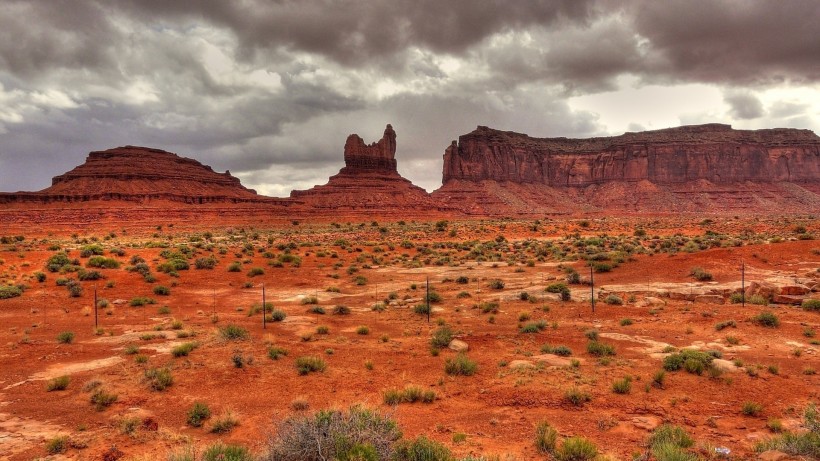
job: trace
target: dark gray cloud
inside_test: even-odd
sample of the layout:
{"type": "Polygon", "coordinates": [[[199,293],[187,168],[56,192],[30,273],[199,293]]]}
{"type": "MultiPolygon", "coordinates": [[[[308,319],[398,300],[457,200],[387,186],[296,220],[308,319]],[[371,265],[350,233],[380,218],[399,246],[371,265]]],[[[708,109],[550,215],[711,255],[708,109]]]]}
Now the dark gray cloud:
{"type": "Polygon", "coordinates": [[[753,94],[747,92],[729,91],[724,94],[724,100],[730,107],[729,114],[736,119],[742,120],[759,118],[765,114],[762,102],[753,94]]]}
{"type": "MultiPolygon", "coordinates": [[[[173,151],[238,175],[250,186],[276,195],[322,183],[342,165],[342,147],[347,134],[357,132],[369,142],[378,140],[386,123],[392,123],[399,134],[399,171],[429,190],[438,186],[443,149],[455,138],[481,124],[541,136],[589,136],[618,131],[603,123],[593,109],[573,109],[571,97],[623,90],[626,85],[676,85],[689,83],[713,85],[730,110],[715,120],[715,112],[680,114],[680,121],[746,121],[816,128],[819,116],[801,96],[765,97],[765,91],[780,88],[814,88],[820,80],[820,41],[815,39],[820,9],[816,1],[708,1],[494,0],[302,1],[102,0],[7,0],[0,3],[0,190],[35,190],[49,186],[51,178],[82,162],[88,152],[126,144],[146,145],[173,151]]],[[[621,128],[658,127],[650,120],[625,120],[621,128]]]]}

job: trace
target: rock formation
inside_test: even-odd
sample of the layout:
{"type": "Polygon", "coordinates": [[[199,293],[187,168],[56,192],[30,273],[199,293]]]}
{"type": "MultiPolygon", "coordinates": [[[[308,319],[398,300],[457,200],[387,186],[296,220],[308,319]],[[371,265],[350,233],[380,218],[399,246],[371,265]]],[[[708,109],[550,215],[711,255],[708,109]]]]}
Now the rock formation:
{"type": "Polygon", "coordinates": [[[808,211],[820,205],[820,138],[809,130],[777,129],[750,131],[732,129],[729,125],[707,124],[589,139],[533,138],[523,134],[496,130],[481,126],[447,148],[444,155],[443,186],[432,195],[445,203],[459,205],[463,211],[479,214],[540,213],[584,211],[634,211],[663,212],[737,210],[780,211],[808,211]]]}
{"type": "Polygon", "coordinates": [[[268,202],[275,200],[258,195],[255,191],[242,186],[238,178],[233,177],[229,172],[219,173],[193,159],[185,158],[163,150],[132,146],[126,146],[103,151],[91,152],[84,163],[66,173],[53,178],[51,187],[38,192],[9,194],[0,194],[0,203],[23,202],[48,203],[59,202],[81,202],[101,200],[117,200],[145,202],[155,200],[163,200],[195,204],[210,203],[268,202]]]}
{"type": "Polygon", "coordinates": [[[377,142],[367,145],[356,133],[348,136],[344,149],[345,165],[338,174],[330,177],[327,184],[314,187],[308,190],[291,192],[291,197],[305,203],[307,212],[323,214],[373,212],[383,214],[410,213],[416,215],[421,211],[434,211],[443,208],[423,189],[414,185],[398,173],[395,159],[396,147],[396,134],[391,125],[388,124],[381,139],[377,142]]]}

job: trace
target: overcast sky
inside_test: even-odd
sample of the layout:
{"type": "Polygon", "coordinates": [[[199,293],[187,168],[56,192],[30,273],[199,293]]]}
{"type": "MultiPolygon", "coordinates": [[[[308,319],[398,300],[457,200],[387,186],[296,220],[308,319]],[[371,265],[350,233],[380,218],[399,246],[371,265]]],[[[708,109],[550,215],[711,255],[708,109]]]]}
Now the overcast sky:
{"type": "Polygon", "coordinates": [[[2,0],[0,4],[0,191],[37,190],[50,186],[50,179],[83,162],[88,152],[129,144],[162,148],[230,172],[261,193],[278,197],[325,182],[342,167],[345,136],[355,131],[369,143],[379,139],[387,122],[397,131],[399,173],[430,191],[440,186],[442,153],[452,140],[482,125],[540,136],[585,137],[708,122],[730,123],[736,128],[793,127],[820,130],[820,1],[577,0],[555,1],[409,0],[405,1],[143,0],[94,1],[2,0]]]}

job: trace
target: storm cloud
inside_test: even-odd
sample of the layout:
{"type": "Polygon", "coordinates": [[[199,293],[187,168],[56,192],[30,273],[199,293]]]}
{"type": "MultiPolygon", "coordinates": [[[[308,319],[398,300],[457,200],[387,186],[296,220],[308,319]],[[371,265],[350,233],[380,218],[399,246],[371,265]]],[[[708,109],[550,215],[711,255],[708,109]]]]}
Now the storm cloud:
{"type": "Polygon", "coordinates": [[[230,169],[244,184],[266,194],[284,196],[292,189],[323,183],[342,166],[342,146],[347,135],[356,131],[368,142],[378,140],[386,123],[392,123],[398,134],[399,172],[430,191],[440,185],[441,155],[451,140],[480,124],[542,136],[581,137],[614,134],[639,127],[658,128],[697,120],[730,123],[739,128],[786,126],[819,129],[820,41],[815,39],[820,7],[815,1],[599,1],[595,0],[449,1],[266,1],[67,0],[62,2],[9,0],[0,3],[0,191],[37,190],[48,186],[51,178],[82,162],[87,152],[128,144],[156,147],[197,159],[219,170],[230,169]],[[658,111],[659,97],[668,94],[700,102],[670,115],[658,111]],[[619,95],[635,94],[626,107],[610,107],[619,95]]]}

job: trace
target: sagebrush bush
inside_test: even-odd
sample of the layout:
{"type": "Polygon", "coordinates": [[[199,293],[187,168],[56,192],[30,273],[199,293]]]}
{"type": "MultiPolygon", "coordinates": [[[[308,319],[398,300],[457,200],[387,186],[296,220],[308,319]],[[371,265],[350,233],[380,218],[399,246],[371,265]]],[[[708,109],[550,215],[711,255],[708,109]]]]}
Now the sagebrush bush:
{"type": "Polygon", "coordinates": [[[211,412],[209,408],[205,403],[199,402],[194,402],[193,406],[189,410],[187,413],[187,418],[186,420],[187,424],[193,427],[201,427],[204,421],[210,418],[211,412]]]}
{"type": "Polygon", "coordinates": [[[310,415],[293,416],[284,421],[279,427],[275,435],[268,440],[266,452],[260,457],[261,461],[322,461],[331,459],[346,460],[411,460],[422,459],[437,460],[441,458],[416,458],[407,456],[414,451],[408,446],[398,451],[396,445],[401,437],[401,432],[394,421],[376,411],[360,406],[353,406],[348,411],[334,410],[323,410],[310,415]]]}
{"type": "Polygon", "coordinates": [[[314,356],[304,356],[296,358],[295,365],[300,375],[306,375],[312,372],[323,372],[326,368],[326,364],[322,358],[314,356]]]}
{"type": "Polygon", "coordinates": [[[455,358],[447,359],[445,363],[445,372],[449,375],[455,375],[472,376],[477,370],[478,366],[476,362],[471,360],[465,353],[459,353],[455,358]]]}
{"type": "Polygon", "coordinates": [[[765,311],[752,318],[754,322],[759,325],[770,328],[777,328],[780,324],[779,318],[771,311],[765,311]]]}
{"type": "Polygon", "coordinates": [[[558,433],[547,421],[541,421],[536,425],[535,445],[538,451],[542,453],[550,453],[555,449],[558,433]]]}
{"type": "Polygon", "coordinates": [[[582,437],[576,436],[565,439],[559,448],[553,453],[557,461],[588,461],[596,458],[598,450],[595,444],[582,437]]]}
{"type": "Polygon", "coordinates": [[[154,368],[144,371],[144,377],[148,384],[150,389],[157,391],[162,391],[173,385],[173,377],[170,368],[154,368]]]}
{"type": "Polygon", "coordinates": [[[219,332],[221,337],[226,340],[246,340],[250,337],[248,330],[244,328],[234,324],[228,324],[223,327],[219,328],[219,332]]]}

